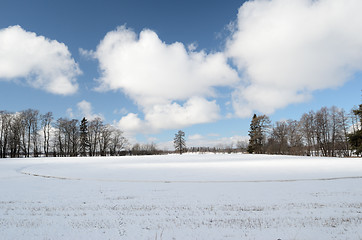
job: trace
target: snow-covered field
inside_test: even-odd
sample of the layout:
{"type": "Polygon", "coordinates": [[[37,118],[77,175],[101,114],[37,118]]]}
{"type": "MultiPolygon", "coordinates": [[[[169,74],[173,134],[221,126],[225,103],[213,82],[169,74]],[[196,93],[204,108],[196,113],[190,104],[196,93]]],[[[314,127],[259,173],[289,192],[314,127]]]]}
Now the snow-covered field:
{"type": "Polygon", "coordinates": [[[323,239],[362,239],[362,159],[352,158],[344,159],[279,156],[204,154],[186,155],[176,155],[132,157],[78,158],[0,159],[0,239],[116,239],[139,240],[148,239],[166,240],[261,239],[280,240],[323,239]]]}

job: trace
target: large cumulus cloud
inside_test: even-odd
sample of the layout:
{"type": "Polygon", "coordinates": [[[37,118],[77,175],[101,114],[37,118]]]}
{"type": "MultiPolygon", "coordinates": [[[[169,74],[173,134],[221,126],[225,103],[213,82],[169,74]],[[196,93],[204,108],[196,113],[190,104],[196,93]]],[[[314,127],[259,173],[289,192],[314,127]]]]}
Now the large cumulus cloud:
{"type": "Polygon", "coordinates": [[[294,103],[304,102],[312,97],[315,91],[341,86],[358,72],[362,70],[362,7],[362,0],[255,0],[246,2],[240,8],[233,29],[226,42],[224,51],[216,52],[197,51],[194,44],[186,48],[183,43],[177,42],[169,44],[162,41],[154,31],[146,29],[138,34],[124,26],[108,33],[90,55],[98,60],[101,74],[97,80],[99,84],[97,90],[102,91],[116,90],[125,93],[141,110],[137,113],[129,113],[117,123],[126,131],[143,132],[177,128],[197,124],[215,121],[221,118],[220,114],[219,87],[228,87],[221,90],[229,96],[236,117],[248,117],[256,111],[268,114],[294,103]]]}
{"type": "Polygon", "coordinates": [[[44,37],[36,35],[35,33],[26,31],[19,26],[12,26],[0,30],[0,80],[11,81],[23,81],[25,78],[25,82],[32,87],[44,90],[54,94],[68,95],[76,92],[78,88],[76,78],[81,72],[77,64],[72,57],[66,45],[55,40],[51,40],[44,37]]]}
{"type": "Polygon", "coordinates": [[[214,121],[219,118],[219,108],[213,99],[217,96],[214,87],[223,86],[230,86],[238,82],[238,73],[227,64],[227,59],[223,53],[207,53],[203,51],[196,51],[191,47],[188,51],[182,43],[177,42],[168,44],[160,40],[157,34],[153,31],[145,29],[138,35],[133,31],[124,27],[120,27],[113,31],[109,32],[100,43],[97,48],[91,55],[98,59],[101,72],[101,76],[98,80],[99,84],[98,90],[102,91],[113,90],[120,90],[127,94],[139,107],[144,114],[144,119],[140,119],[134,112],[120,120],[119,125],[125,129],[142,129],[155,130],[182,127],[198,123],[204,123],[214,121]]]}
{"type": "Polygon", "coordinates": [[[226,49],[227,55],[231,58],[242,75],[242,81],[233,93],[233,105],[238,116],[249,116],[253,110],[257,110],[267,114],[273,113],[275,110],[291,104],[305,101],[312,95],[313,91],[341,86],[357,72],[362,70],[362,15],[360,11],[362,7],[362,1],[354,0],[257,0],[246,2],[239,10],[234,31],[228,41],[226,49]]]}

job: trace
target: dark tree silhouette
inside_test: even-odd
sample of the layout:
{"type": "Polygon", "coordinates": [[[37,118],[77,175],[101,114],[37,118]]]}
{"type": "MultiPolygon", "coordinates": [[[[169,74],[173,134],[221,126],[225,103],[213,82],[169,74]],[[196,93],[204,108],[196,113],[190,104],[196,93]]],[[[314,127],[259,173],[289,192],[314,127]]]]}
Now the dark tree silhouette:
{"type": "Polygon", "coordinates": [[[86,118],[85,117],[81,120],[80,129],[80,152],[81,156],[87,156],[87,154],[89,151],[89,146],[88,129],[88,122],[86,118]]]}
{"type": "Polygon", "coordinates": [[[359,118],[359,124],[357,121],[356,125],[358,126],[354,127],[358,129],[354,131],[354,132],[348,135],[348,139],[352,149],[355,150],[356,154],[358,155],[362,154],[362,104],[360,104],[358,109],[353,110],[354,115],[359,118]]]}
{"type": "Polygon", "coordinates": [[[266,138],[266,133],[270,127],[270,122],[269,118],[265,115],[257,116],[255,113],[250,124],[249,137],[250,137],[249,141],[249,145],[247,151],[250,153],[263,153],[265,152],[263,148],[265,144],[266,138]]]}

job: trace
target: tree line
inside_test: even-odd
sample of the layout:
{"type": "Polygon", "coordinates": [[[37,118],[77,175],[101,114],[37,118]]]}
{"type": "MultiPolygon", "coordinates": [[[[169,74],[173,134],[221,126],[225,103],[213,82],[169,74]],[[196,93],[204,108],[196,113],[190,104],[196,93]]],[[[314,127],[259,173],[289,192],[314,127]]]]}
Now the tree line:
{"type": "MultiPolygon", "coordinates": [[[[52,112],[40,114],[38,110],[29,109],[15,113],[4,111],[0,111],[0,158],[11,157],[36,157],[43,156],[50,157],[103,156],[140,155],[168,154],[173,151],[159,150],[155,143],[143,144],[136,143],[131,147],[121,130],[109,124],[105,124],[100,117],[88,121],[85,117],[81,120],[64,118],[54,119],[52,112]]],[[[335,107],[324,107],[315,112],[311,111],[302,115],[299,120],[276,121],[273,125],[267,115],[254,115],[251,121],[249,133],[249,144],[241,140],[235,145],[230,145],[210,147],[186,147],[185,134],[181,129],[174,137],[175,153],[192,152],[218,152],[229,153],[246,151],[250,153],[292,155],[317,156],[347,157],[353,155],[361,155],[362,151],[362,104],[348,114],[342,109],[335,107]]]]}
{"type": "Polygon", "coordinates": [[[0,111],[0,158],[11,157],[27,157],[52,156],[56,157],[81,156],[104,156],[109,155],[114,156],[123,155],[128,143],[127,139],[123,136],[123,132],[112,125],[103,123],[102,118],[95,118],[88,123],[87,119],[83,118],[81,122],[77,119],[59,118],[55,120],[51,111],[41,115],[38,110],[30,109],[15,113],[11,113],[6,111],[0,111]]]}
{"type": "Polygon", "coordinates": [[[254,115],[251,121],[249,133],[249,144],[247,150],[249,153],[270,154],[281,154],[296,155],[317,156],[340,157],[347,157],[353,154],[359,155],[362,151],[357,149],[362,147],[361,135],[362,117],[361,113],[362,107],[362,103],[358,108],[352,110],[352,114],[347,114],[345,111],[334,106],[329,108],[323,107],[319,110],[315,112],[313,111],[303,114],[299,120],[293,120],[279,121],[272,124],[268,116],[264,115],[254,115]]]}

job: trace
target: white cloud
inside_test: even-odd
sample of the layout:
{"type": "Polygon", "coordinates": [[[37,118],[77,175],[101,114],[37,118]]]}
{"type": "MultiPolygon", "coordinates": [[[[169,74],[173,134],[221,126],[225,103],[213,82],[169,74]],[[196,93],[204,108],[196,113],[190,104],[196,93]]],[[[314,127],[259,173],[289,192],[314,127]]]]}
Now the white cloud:
{"type": "Polygon", "coordinates": [[[120,108],[122,109],[116,109],[112,112],[115,114],[119,114],[124,115],[128,113],[128,110],[124,107],[120,108]]]}
{"type": "Polygon", "coordinates": [[[191,140],[198,140],[203,139],[203,136],[199,134],[196,134],[188,136],[188,139],[191,140]]]}
{"type": "Polygon", "coordinates": [[[215,137],[210,136],[210,133],[208,136],[204,136],[199,134],[195,134],[188,137],[188,141],[186,142],[187,146],[194,147],[219,147],[223,148],[233,146],[231,147],[236,148],[239,142],[243,143],[245,146],[250,138],[247,136],[239,136],[237,135],[229,137],[215,137]]]}
{"type": "Polygon", "coordinates": [[[242,82],[233,94],[233,105],[237,116],[245,116],[250,115],[252,111],[257,110],[269,114],[278,109],[293,103],[306,101],[315,90],[337,87],[343,85],[354,73],[362,70],[362,15],[360,11],[362,7],[362,1],[358,0],[273,0],[269,1],[261,0],[256,0],[245,3],[239,10],[236,27],[227,44],[227,53],[243,76],[242,82]]]}
{"type": "Polygon", "coordinates": [[[91,103],[84,100],[78,103],[77,102],[77,107],[79,112],[78,116],[79,114],[81,118],[85,117],[86,119],[90,121],[96,118],[99,118],[104,120],[104,118],[101,114],[97,114],[93,113],[93,111],[91,103]]]}
{"type": "Polygon", "coordinates": [[[215,121],[219,119],[219,107],[215,101],[208,101],[202,98],[196,97],[191,98],[182,106],[176,103],[164,104],[160,105],[156,104],[149,108],[145,109],[145,119],[141,120],[136,113],[130,113],[124,117],[119,121],[118,126],[125,131],[154,133],[160,130],[166,129],[181,128],[196,124],[215,121]]]}
{"type": "Polygon", "coordinates": [[[70,118],[72,118],[70,119],[74,118],[73,108],[72,110],[72,108],[68,108],[66,111],[66,115],[70,118]]]}
{"type": "Polygon", "coordinates": [[[124,117],[123,116],[119,122],[118,121],[118,126],[121,130],[125,130],[126,132],[131,133],[141,132],[145,130],[145,127],[142,121],[138,116],[138,114],[130,113],[124,117]]]}
{"type": "Polygon", "coordinates": [[[93,113],[93,109],[91,103],[84,100],[81,100],[83,101],[77,103],[77,111],[74,112],[72,108],[68,108],[66,111],[66,116],[67,114],[68,118],[74,119],[72,118],[78,118],[80,119],[84,117],[89,121],[94,119],[98,117],[99,118],[103,120],[105,119],[103,115],[101,114],[97,114],[93,113]]]}
{"type": "Polygon", "coordinates": [[[198,46],[199,45],[195,42],[192,43],[187,46],[189,52],[190,51],[191,52],[196,50],[198,46]]]}
{"type": "MultiPolygon", "coordinates": [[[[187,137],[186,143],[187,147],[216,147],[225,148],[230,147],[237,148],[239,144],[243,146],[243,147],[247,146],[247,145],[249,138],[248,136],[239,136],[237,135],[229,137],[219,137],[218,134],[211,134],[203,135],[199,134],[196,134],[188,136],[187,137]]],[[[174,148],[172,140],[167,142],[161,142],[156,145],[162,149],[173,150],[174,148]]]]}
{"type": "Polygon", "coordinates": [[[145,120],[155,129],[163,129],[182,128],[191,125],[202,123],[215,121],[219,119],[219,107],[215,101],[208,101],[202,98],[196,97],[191,98],[182,106],[176,103],[169,104],[163,105],[155,105],[146,112],[145,120]]]}
{"type": "Polygon", "coordinates": [[[102,91],[113,90],[120,90],[127,94],[140,108],[143,112],[145,117],[142,121],[136,114],[131,113],[120,120],[120,125],[134,129],[144,129],[141,125],[154,130],[170,128],[214,121],[218,119],[219,109],[215,101],[205,99],[216,97],[215,87],[222,86],[230,86],[236,84],[239,79],[237,72],[227,64],[227,59],[223,53],[212,53],[208,54],[203,51],[195,51],[195,44],[189,52],[182,43],[167,44],[161,41],[155,32],[148,30],[143,30],[139,36],[131,30],[119,26],[117,30],[109,32],[100,43],[93,55],[98,61],[102,73],[99,82],[98,90],[102,91]],[[128,123],[130,119],[137,120],[137,126],[128,123]],[[186,102],[183,106],[176,102],[186,102]]]}
{"type": "Polygon", "coordinates": [[[159,139],[155,137],[149,137],[147,140],[148,143],[153,143],[157,141],[159,139]]]}
{"type": "Polygon", "coordinates": [[[78,89],[78,85],[76,81],[76,77],[81,74],[79,67],[72,57],[66,45],[55,40],[48,39],[42,36],[38,36],[34,33],[26,31],[19,26],[11,26],[0,30],[0,80],[13,81],[18,81],[25,78],[27,84],[34,88],[41,89],[54,94],[66,95],[75,93],[78,89]]]}

